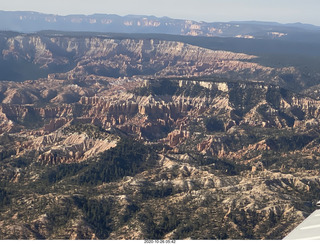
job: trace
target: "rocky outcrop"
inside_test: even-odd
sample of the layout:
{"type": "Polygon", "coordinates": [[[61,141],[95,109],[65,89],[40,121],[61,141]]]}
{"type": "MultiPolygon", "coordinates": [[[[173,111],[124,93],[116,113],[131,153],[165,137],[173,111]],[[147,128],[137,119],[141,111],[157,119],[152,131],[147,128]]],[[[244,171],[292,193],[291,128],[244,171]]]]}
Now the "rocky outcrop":
{"type": "MultiPolygon", "coordinates": [[[[38,35],[24,36],[21,35],[5,39],[3,49],[2,56],[4,60],[32,63],[47,71],[53,70],[57,67],[70,67],[70,71],[67,75],[68,80],[80,75],[88,75],[92,74],[113,77],[140,75],[184,75],[199,76],[217,74],[243,75],[252,79],[260,79],[267,78],[279,80],[273,73],[278,71],[273,68],[263,66],[256,63],[250,62],[256,56],[239,53],[234,53],[226,51],[216,51],[194,46],[179,42],[156,40],[145,40],[125,39],[119,40],[100,37],[71,37],[55,36],[51,37],[38,35]]],[[[19,102],[22,98],[17,97],[13,100],[19,102]]],[[[50,74],[50,78],[58,77],[50,74]]]]}
{"type": "Polygon", "coordinates": [[[228,147],[227,148],[227,143],[225,143],[221,138],[217,138],[211,137],[207,140],[203,141],[197,145],[197,150],[200,152],[212,155],[212,156],[225,157],[227,156],[230,151],[228,147]]]}
{"type": "MultiPolygon", "coordinates": [[[[319,100],[287,90],[280,86],[285,80],[299,75],[294,68],[277,69],[256,64],[252,55],[209,50],[177,42],[153,40],[113,39],[105,37],[83,37],[14,35],[4,40],[3,60],[27,62],[47,70],[56,65],[72,66],[68,72],[51,74],[46,78],[21,82],[0,82],[0,179],[2,183],[0,189],[0,239],[159,239],[163,238],[178,239],[268,239],[281,238],[313,210],[312,203],[319,187],[319,100]],[[224,74],[224,79],[210,76],[199,78],[175,77],[184,74],[188,76],[224,74]],[[238,82],[231,77],[246,75],[247,80],[238,82]],[[153,76],[133,76],[136,74],[149,74],[153,76]]],[[[199,31],[198,26],[194,26],[193,31],[199,31]]]]}
{"type": "MultiPolygon", "coordinates": [[[[34,86],[36,91],[31,94],[38,94],[31,104],[23,104],[22,100],[16,103],[7,96],[0,107],[2,119],[1,126],[1,131],[17,131],[26,128],[38,127],[40,131],[31,133],[39,135],[51,133],[73,120],[83,123],[90,123],[105,128],[115,127],[127,133],[133,134],[145,139],[156,140],[167,138],[164,141],[173,147],[177,147],[187,138],[194,135],[189,132],[191,123],[197,123],[205,131],[204,118],[219,115],[224,121],[224,129],[229,130],[236,125],[246,125],[262,127],[293,128],[306,128],[319,123],[319,102],[313,99],[296,95],[288,92],[284,94],[281,87],[252,82],[240,83],[187,80],[178,80],[172,81],[179,87],[178,94],[169,96],[165,94],[161,95],[154,94],[146,95],[133,94],[131,90],[146,86],[150,82],[143,80],[108,80],[108,87],[103,86],[106,81],[92,78],[83,80],[80,87],[78,81],[60,81],[45,79],[33,82],[27,82],[19,84],[11,83],[5,83],[11,88],[6,91],[21,89],[30,90],[34,86]],[[71,89],[78,98],[71,103],[59,103],[59,91],[71,89]],[[38,101],[43,99],[40,91],[46,87],[49,94],[54,88],[53,97],[43,106],[37,106],[38,101]],[[197,89],[198,94],[185,95],[184,89],[197,89]],[[117,89],[120,85],[123,89],[121,93],[117,89]],[[93,96],[85,96],[95,93],[93,96]]],[[[225,146],[218,146],[220,142],[212,138],[206,139],[198,142],[198,151],[214,150],[210,154],[223,156],[229,149],[225,146]],[[214,145],[214,149],[209,145],[214,145]]],[[[154,79],[154,83],[160,82],[154,79]]]]}
{"type": "Polygon", "coordinates": [[[169,133],[167,138],[169,146],[174,147],[179,144],[183,142],[183,140],[184,140],[190,136],[190,132],[188,131],[180,131],[176,130],[169,133]]]}
{"type": "MultiPolygon", "coordinates": [[[[64,135],[63,130],[59,130],[48,135],[45,135],[33,140],[28,142],[29,146],[24,149],[29,150],[35,150],[39,153],[38,161],[44,164],[55,165],[55,164],[79,162],[87,159],[91,157],[94,157],[107,150],[116,146],[119,138],[112,136],[107,137],[104,139],[95,139],[91,138],[86,134],[76,134],[64,135]]],[[[22,150],[21,154],[25,153],[22,150]]]]}

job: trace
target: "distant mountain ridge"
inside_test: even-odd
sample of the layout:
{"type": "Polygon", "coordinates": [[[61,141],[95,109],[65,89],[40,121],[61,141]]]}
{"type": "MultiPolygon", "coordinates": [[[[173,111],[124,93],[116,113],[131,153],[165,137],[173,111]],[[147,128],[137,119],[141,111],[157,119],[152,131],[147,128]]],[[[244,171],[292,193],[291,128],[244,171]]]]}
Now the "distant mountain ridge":
{"type": "Polygon", "coordinates": [[[11,31],[15,31],[27,33],[45,30],[70,31],[83,31],[104,32],[127,33],[155,33],[194,36],[225,37],[232,37],[256,39],[279,39],[287,38],[296,33],[316,33],[320,35],[320,27],[307,24],[296,23],[290,24],[281,24],[273,22],[245,21],[221,22],[215,22],[211,23],[188,20],[174,19],[166,17],[161,17],[137,15],[133,15],[121,16],[113,14],[74,15],[60,16],[62,15],[45,14],[36,12],[18,11],[0,11],[0,30],[11,31]]]}

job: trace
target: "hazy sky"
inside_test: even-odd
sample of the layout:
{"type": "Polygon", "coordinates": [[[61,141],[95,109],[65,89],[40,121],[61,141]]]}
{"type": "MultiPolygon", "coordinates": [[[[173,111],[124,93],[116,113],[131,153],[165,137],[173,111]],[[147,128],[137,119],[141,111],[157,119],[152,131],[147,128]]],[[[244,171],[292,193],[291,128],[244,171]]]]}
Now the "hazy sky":
{"type": "Polygon", "coordinates": [[[99,13],[125,15],[130,14],[153,15],[159,17],[166,16],[174,18],[187,19],[210,22],[219,21],[248,20],[273,21],[283,23],[288,23],[299,22],[320,25],[320,0],[1,0],[0,10],[18,10],[33,11],[63,15],[74,14],[87,14],[99,13]]]}

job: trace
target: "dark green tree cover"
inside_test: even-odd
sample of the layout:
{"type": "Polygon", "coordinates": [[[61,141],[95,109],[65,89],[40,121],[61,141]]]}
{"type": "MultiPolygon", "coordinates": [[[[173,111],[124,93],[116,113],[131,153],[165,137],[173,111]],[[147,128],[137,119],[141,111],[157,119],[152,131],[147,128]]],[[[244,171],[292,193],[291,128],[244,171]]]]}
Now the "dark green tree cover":
{"type": "MultiPolygon", "coordinates": [[[[171,129],[169,125],[162,125],[160,124],[156,127],[152,127],[151,131],[150,128],[141,128],[141,133],[143,137],[151,141],[155,141],[158,139],[164,138],[165,137],[170,133],[171,129]]],[[[156,117],[160,115],[158,114],[149,115],[149,118],[152,119],[157,119],[156,117]]]]}
{"type": "Polygon", "coordinates": [[[285,113],[280,111],[279,114],[280,118],[284,119],[285,120],[288,127],[293,127],[295,120],[295,118],[285,113]]]}
{"type": "Polygon", "coordinates": [[[33,160],[27,157],[22,156],[20,157],[15,159],[11,161],[11,165],[14,167],[21,168],[23,168],[29,165],[32,161],[33,160]]]}
{"type": "Polygon", "coordinates": [[[121,224],[123,224],[127,222],[134,214],[140,210],[140,208],[137,204],[133,203],[132,203],[128,205],[127,205],[123,214],[119,217],[120,223],[121,224]]]}
{"type": "Polygon", "coordinates": [[[159,95],[171,95],[171,96],[175,94],[178,88],[178,86],[177,82],[172,81],[168,79],[160,79],[158,80],[152,80],[145,86],[137,88],[131,92],[133,92],[133,93],[140,96],[159,95]]]}
{"type": "Polygon", "coordinates": [[[29,129],[33,129],[38,128],[44,125],[44,121],[43,119],[37,110],[32,106],[25,106],[25,107],[27,111],[25,116],[23,117],[12,116],[8,116],[9,119],[17,123],[18,124],[22,125],[29,129]]]}
{"type": "MultiPolygon", "coordinates": [[[[283,119],[288,127],[293,127],[295,120],[295,119],[291,114],[290,116],[290,111],[282,112],[284,111],[279,111],[274,115],[269,113],[268,110],[269,110],[269,106],[265,104],[259,106],[257,110],[259,113],[260,114],[263,116],[264,120],[271,121],[275,120],[273,118],[275,115],[281,117],[279,118],[283,119]]],[[[300,117],[305,115],[301,113],[300,113],[296,110],[298,114],[299,118],[297,119],[302,118],[300,117]]]]}
{"type": "Polygon", "coordinates": [[[239,150],[244,147],[242,146],[247,146],[254,143],[259,142],[257,141],[261,140],[261,135],[253,133],[251,131],[247,131],[249,132],[244,134],[239,134],[237,133],[228,135],[225,139],[224,137],[224,142],[228,147],[230,150],[235,151],[239,150]]]}
{"type": "Polygon", "coordinates": [[[263,88],[252,87],[247,85],[248,84],[236,83],[228,83],[229,91],[229,100],[230,102],[238,112],[238,115],[242,116],[244,114],[249,111],[258,104],[263,97],[265,92],[263,88]]]}
{"type": "Polygon", "coordinates": [[[264,220],[259,216],[258,216],[256,212],[249,209],[246,211],[243,209],[239,210],[236,210],[231,212],[228,216],[238,227],[239,225],[240,230],[244,235],[246,239],[254,239],[254,229],[256,225],[258,222],[264,220]]]}
{"type": "Polygon", "coordinates": [[[192,97],[208,97],[217,95],[218,91],[215,89],[210,89],[203,87],[196,83],[197,84],[189,84],[183,87],[179,87],[179,88],[176,93],[176,95],[182,95],[192,97]]]}
{"type": "Polygon", "coordinates": [[[82,163],[60,164],[60,165],[48,167],[37,182],[34,184],[46,186],[54,184],[64,179],[68,179],[72,177],[71,181],[76,184],[85,185],[97,185],[106,182],[114,181],[120,179],[125,176],[133,176],[136,174],[153,167],[155,162],[157,159],[157,149],[150,146],[146,146],[142,143],[131,138],[125,137],[127,138],[121,138],[116,147],[108,150],[100,154],[97,158],[88,160],[82,163]]]}
{"type": "Polygon", "coordinates": [[[111,133],[107,131],[100,127],[91,124],[75,123],[77,124],[72,124],[72,125],[63,129],[63,133],[67,134],[78,133],[86,133],[90,138],[97,139],[103,139],[108,135],[111,133]]]}
{"type": "Polygon", "coordinates": [[[6,150],[0,151],[0,161],[1,161],[11,156],[11,155],[15,155],[16,153],[16,151],[12,149],[10,149],[6,150]]]}
{"type": "Polygon", "coordinates": [[[210,89],[203,87],[196,83],[197,84],[193,84],[191,83],[186,85],[182,87],[179,87],[178,82],[178,80],[174,79],[160,79],[158,80],[151,80],[147,85],[137,88],[132,91],[135,94],[140,96],[159,95],[171,95],[169,96],[177,95],[181,95],[189,97],[205,97],[214,96],[218,93],[218,89],[210,89]]]}
{"type": "Polygon", "coordinates": [[[16,154],[16,150],[12,149],[11,145],[15,142],[17,138],[15,138],[7,133],[4,133],[0,135],[0,161],[4,160],[5,159],[10,158],[11,155],[15,155],[16,154]]]}
{"type": "Polygon", "coordinates": [[[14,138],[7,133],[3,133],[0,137],[0,145],[7,145],[11,143],[12,143],[13,139],[14,138]]]}
{"type": "Polygon", "coordinates": [[[287,136],[282,136],[270,138],[269,137],[266,141],[267,145],[269,146],[271,150],[278,151],[288,152],[289,151],[299,150],[301,149],[309,143],[316,138],[316,137],[308,135],[289,135],[287,136]]]}
{"type": "Polygon", "coordinates": [[[272,88],[268,89],[267,93],[266,94],[266,101],[272,106],[276,109],[279,109],[280,104],[281,96],[279,89],[275,88],[270,87],[272,88]]]}
{"type": "Polygon", "coordinates": [[[76,213],[72,205],[72,201],[70,199],[66,199],[62,204],[63,205],[54,205],[50,208],[48,212],[46,212],[48,220],[49,220],[54,231],[57,229],[62,228],[72,219],[76,217],[76,213]]]}
{"type": "Polygon", "coordinates": [[[204,120],[205,128],[206,126],[207,131],[212,132],[224,132],[225,130],[225,126],[222,120],[219,119],[215,117],[206,117],[204,120]]]}
{"type": "Polygon", "coordinates": [[[37,128],[43,126],[44,122],[43,123],[43,119],[40,115],[38,111],[37,111],[32,107],[28,107],[28,111],[26,115],[22,121],[21,120],[22,125],[26,126],[28,128],[37,128]]]}
{"type": "Polygon", "coordinates": [[[112,226],[111,222],[112,220],[111,216],[112,208],[112,202],[106,200],[88,199],[84,197],[80,197],[76,196],[73,198],[76,205],[81,209],[85,216],[86,221],[92,226],[93,226],[96,234],[99,239],[107,239],[109,235],[112,230],[112,226]]]}
{"type": "Polygon", "coordinates": [[[143,197],[143,198],[147,199],[150,198],[162,198],[167,197],[176,193],[177,193],[172,185],[164,185],[156,186],[152,185],[150,186],[146,186],[141,189],[141,193],[143,197]]]}
{"type": "Polygon", "coordinates": [[[276,109],[280,109],[280,103],[281,99],[283,99],[289,102],[291,102],[293,94],[288,90],[280,87],[270,86],[267,91],[266,96],[266,100],[272,107],[276,109]]]}
{"type": "Polygon", "coordinates": [[[143,223],[144,223],[145,229],[144,231],[146,235],[146,239],[161,239],[165,236],[164,235],[172,231],[177,228],[177,227],[180,223],[180,221],[177,215],[178,214],[171,210],[170,209],[167,213],[163,213],[161,218],[157,222],[155,219],[155,215],[153,210],[147,207],[146,207],[143,212],[138,215],[138,219],[143,223]]]}
{"type": "MultiPolygon", "coordinates": [[[[317,159],[313,158],[304,158],[300,156],[302,155],[296,154],[284,154],[280,156],[279,151],[270,151],[272,150],[264,152],[261,154],[261,161],[266,169],[278,170],[282,167],[285,166],[286,169],[294,168],[304,170],[320,170],[320,165],[317,159]]],[[[283,168],[282,171],[287,172],[283,168]]],[[[291,173],[288,170],[287,173],[291,173]]]]}
{"type": "Polygon", "coordinates": [[[241,165],[237,164],[234,162],[226,159],[222,159],[214,157],[210,157],[201,155],[194,155],[190,161],[190,163],[191,163],[198,166],[209,166],[213,169],[218,171],[225,175],[231,175],[229,176],[237,175],[241,172],[249,169],[249,166],[241,165]]]}
{"type": "Polygon", "coordinates": [[[97,162],[88,162],[89,164],[87,168],[79,175],[78,182],[80,184],[86,184],[95,185],[100,184],[104,182],[109,182],[114,181],[120,179],[125,176],[132,176],[143,171],[148,169],[153,166],[157,158],[156,152],[150,147],[146,146],[140,142],[134,140],[130,138],[122,138],[118,143],[116,147],[109,150],[101,154],[97,162]]]}
{"type": "Polygon", "coordinates": [[[43,176],[42,174],[42,179],[45,183],[49,184],[53,184],[57,182],[58,182],[64,178],[76,175],[79,171],[88,166],[85,164],[74,163],[70,164],[60,164],[60,165],[49,168],[45,174],[43,176]]]}
{"type": "Polygon", "coordinates": [[[10,200],[8,192],[5,189],[1,188],[0,189],[0,209],[4,206],[10,203],[10,200]]]}
{"type": "Polygon", "coordinates": [[[305,118],[305,112],[304,112],[300,109],[302,108],[294,107],[291,109],[291,113],[299,119],[297,120],[304,120],[305,118]]]}

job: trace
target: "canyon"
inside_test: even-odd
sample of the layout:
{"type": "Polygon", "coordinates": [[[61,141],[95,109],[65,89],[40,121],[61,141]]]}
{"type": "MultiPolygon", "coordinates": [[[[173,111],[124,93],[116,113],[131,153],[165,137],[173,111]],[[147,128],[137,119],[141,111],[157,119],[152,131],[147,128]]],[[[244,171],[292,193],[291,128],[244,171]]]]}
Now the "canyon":
{"type": "Polygon", "coordinates": [[[153,39],[115,38],[99,35],[89,37],[48,34],[15,34],[1,33],[0,40],[2,51],[0,61],[12,69],[6,69],[8,77],[24,77],[30,69],[20,70],[9,65],[13,64],[30,66],[34,79],[16,80],[4,79],[0,83],[0,215],[0,239],[281,239],[313,211],[320,183],[319,174],[320,102],[317,97],[319,73],[307,74],[297,66],[270,66],[258,62],[259,56],[222,50],[214,50],[182,42],[153,39]]]}

